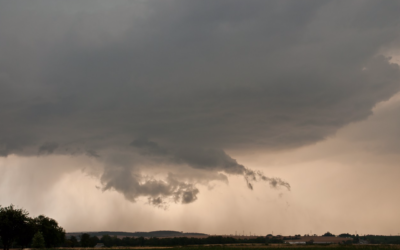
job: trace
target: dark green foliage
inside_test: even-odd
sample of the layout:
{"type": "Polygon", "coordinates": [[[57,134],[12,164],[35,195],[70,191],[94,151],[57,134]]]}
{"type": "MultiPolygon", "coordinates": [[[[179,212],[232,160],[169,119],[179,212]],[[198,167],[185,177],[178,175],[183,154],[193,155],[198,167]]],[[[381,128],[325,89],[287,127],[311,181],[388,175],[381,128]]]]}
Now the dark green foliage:
{"type": "Polygon", "coordinates": [[[96,236],[91,236],[89,240],[90,242],[90,247],[94,247],[96,244],[100,242],[99,238],[96,236]]]}
{"type": "Polygon", "coordinates": [[[85,233],[81,235],[80,240],[80,246],[83,247],[93,247],[98,243],[100,242],[99,238],[96,236],[90,236],[90,234],[85,233]]]}
{"type": "Polygon", "coordinates": [[[137,237],[135,238],[142,237],[149,238],[156,237],[161,238],[186,237],[190,238],[196,236],[207,236],[207,234],[197,233],[185,233],[178,231],[173,231],[164,230],[160,231],[142,232],[117,232],[109,231],[91,232],[87,232],[92,236],[102,237],[104,235],[114,236],[115,235],[126,237],[137,237]]]}
{"type": "Polygon", "coordinates": [[[72,246],[73,248],[72,243],[70,239],[65,239],[64,242],[63,247],[70,248],[72,248],[72,246]]]}
{"type": "MultiPolygon", "coordinates": [[[[211,236],[206,238],[192,238],[184,237],[164,238],[150,237],[152,238],[136,237],[125,237],[121,239],[115,236],[103,235],[100,240],[106,247],[143,246],[179,246],[194,245],[217,244],[224,244],[247,243],[266,243],[266,237],[260,237],[253,239],[236,239],[232,237],[215,236],[211,236]]],[[[283,243],[283,239],[273,239],[273,243],[283,243]]]]}
{"type": "Polygon", "coordinates": [[[14,245],[14,247],[18,247],[17,246],[22,248],[29,247],[32,241],[33,236],[34,236],[37,231],[37,228],[35,223],[33,219],[29,217],[25,226],[22,230],[17,239],[14,245]]]}
{"type": "Polygon", "coordinates": [[[41,232],[40,231],[38,232],[33,236],[32,243],[32,248],[44,248],[45,246],[45,241],[43,236],[41,232]]]}
{"type": "Polygon", "coordinates": [[[73,235],[70,239],[71,243],[71,247],[79,247],[80,245],[76,237],[74,236],[73,235]]]}
{"type": "Polygon", "coordinates": [[[103,244],[107,247],[109,247],[113,246],[112,238],[108,235],[103,235],[100,240],[100,242],[105,243],[103,244]]]}
{"type": "Polygon", "coordinates": [[[359,243],[359,235],[357,234],[353,239],[353,243],[355,243],[355,244],[359,243]]]}
{"type": "Polygon", "coordinates": [[[266,239],[265,243],[268,244],[280,244],[284,243],[284,239],[282,239],[279,237],[269,237],[271,238],[266,238],[266,239]]]}
{"type": "Polygon", "coordinates": [[[29,247],[35,234],[40,231],[44,239],[46,247],[58,247],[63,243],[65,236],[65,230],[58,226],[56,221],[50,218],[41,215],[38,217],[33,219],[28,216],[28,212],[22,209],[17,209],[12,205],[5,207],[0,207],[0,237],[2,240],[2,249],[7,250],[11,247],[18,248],[22,248],[29,247]]]}
{"type": "MultiPolygon", "coordinates": [[[[125,237],[121,239],[115,236],[103,235],[99,241],[107,247],[124,247],[147,246],[182,246],[199,245],[197,246],[212,244],[251,244],[261,243],[264,244],[283,244],[285,240],[298,238],[298,236],[284,238],[271,236],[267,237],[260,237],[253,239],[237,239],[232,237],[212,236],[205,238],[190,238],[186,237],[164,238],[158,238],[154,237],[150,238],[138,237],[125,237]]],[[[381,243],[387,243],[383,241],[385,239],[392,244],[400,243],[400,236],[374,236],[370,235],[361,237],[357,235],[350,235],[354,240],[363,239],[369,242],[373,237],[376,241],[380,240],[381,243]]],[[[351,240],[350,242],[342,243],[341,247],[347,248],[352,242],[351,240]]],[[[316,247],[320,247],[320,245],[312,244],[315,243],[311,241],[306,244],[316,247]]],[[[296,247],[302,247],[301,245],[296,247]]],[[[227,250],[227,248],[223,249],[227,250]]]]}
{"type": "Polygon", "coordinates": [[[328,232],[323,235],[321,236],[327,236],[334,237],[335,235],[329,232],[328,232]]]}
{"type": "Polygon", "coordinates": [[[91,247],[90,236],[89,234],[85,233],[81,235],[80,239],[80,243],[81,247],[91,247]]]}
{"type": "Polygon", "coordinates": [[[80,244],[75,236],[71,236],[69,239],[65,239],[64,242],[63,247],[72,248],[76,247],[80,247],[80,244]]]}
{"type": "Polygon", "coordinates": [[[63,228],[61,228],[55,220],[42,215],[41,215],[34,219],[36,226],[37,230],[42,232],[44,238],[46,243],[46,247],[55,247],[62,246],[60,245],[64,242],[65,236],[65,232],[63,228]]]}
{"type": "Polygon", "coordinates": [[[375,235],[366,235],[362,236],[356,235],[352,235],[347,233],[343,233],[338,236],[340,237],[344,237],[351,238],[353,239],[353,243],[359,243],[360,239],[369,243],[367,244],[393,244],[400,245],[400,236],[395,236],[375,235]]]}
{"type": "Polygon", "coordinates": [[[400,244],[400,236],[394,236],[376,235],[367,235],[359,237],[362,240],[364,240],[371,244],[400,244]]]}
{"type": "Polygon", "coordinates": [[[18,240],[18,236],[19,238],[25,230],[29,223],[28,212],[22,209],[17,209],[12,205],[6,207],[0,207],[0,236],[2,240],[4,250],[8,250],[12,245],[14,241],[18,240]]]}
{"type": "Polygon", "coordinates": [[[347,233],[343,233],[339,235],[337,236],[339,237],[348,238],[352,238],[355,236],[347,233]]]}

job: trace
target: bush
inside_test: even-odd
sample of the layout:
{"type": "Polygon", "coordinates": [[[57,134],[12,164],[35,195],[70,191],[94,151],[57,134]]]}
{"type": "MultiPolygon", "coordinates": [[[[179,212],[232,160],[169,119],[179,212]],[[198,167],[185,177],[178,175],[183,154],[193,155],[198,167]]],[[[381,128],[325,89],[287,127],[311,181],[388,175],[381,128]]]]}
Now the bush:
{"type": "Polygon", "coordinates": [[[45,241],[43,236],[41,232],[40,231],[38,232],[33,236],[32,243],[32,248],[45,248],[45,241]]]}

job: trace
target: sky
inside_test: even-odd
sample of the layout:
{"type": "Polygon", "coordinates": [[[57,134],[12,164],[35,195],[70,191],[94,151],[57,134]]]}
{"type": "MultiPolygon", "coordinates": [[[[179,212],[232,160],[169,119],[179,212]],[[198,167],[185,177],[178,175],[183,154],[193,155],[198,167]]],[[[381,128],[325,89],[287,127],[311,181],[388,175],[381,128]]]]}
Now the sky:
{"type": "Polygon", "coordinates": [[[101,0],[73,1],[30,0],[26,1],[0,1],[0,206],[13,204],[29,211],[32,216],[44,214],[55,219],[67,232],[111,230],[130,231],[172,230],[213,234],[322,234],[326,232],[399,235],[400,183],[400,74],[400,1],[307,1],[207,0],[199,1],[169,0],[105,1],[101,0]]]}

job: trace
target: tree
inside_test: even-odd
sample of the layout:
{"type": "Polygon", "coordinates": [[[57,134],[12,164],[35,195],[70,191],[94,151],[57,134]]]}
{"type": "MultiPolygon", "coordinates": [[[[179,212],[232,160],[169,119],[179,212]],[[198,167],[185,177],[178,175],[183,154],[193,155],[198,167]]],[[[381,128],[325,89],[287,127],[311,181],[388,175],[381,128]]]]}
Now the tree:
{"type": "Polygon", "coordinates": [[[66,238],[64,241],[64,243],[62,247],[71,248],[72,248],[72,243],[70,239],[66,238]]]}
{"type": "Polygon", "coordinates": [[[106,247],[112,247],[112,240],[111,236],[107,235],[103,235],[100,240],[106,247]]]}
{"type": "Polygon", "coordinates": [[[85,233],[81,235],[81,237],[80,241],[81,247],[90,247],[91,244],[90,239],[90,235],[86,233],[85,233]]]}
{"type": "Polygon", "coordinates": [[[30,243],[31,244],[33,236],[34,236],[37,231],[37,229],[34,221],[32,218],[28,218],[27,222],[25,226],[22,230],[20,234],[16,240],[16,243],[19,247],[24,248],[29,247],[30,243]]]}
{"type": "Polygon", "coordinates": [[[64,241],[63,247],[70,248],[78,247],[80,246],[78,241],[76,237],[74,236],[69,237],[71,238],[66,238],[64,241]]]}
{"type": "Polygon", "coordinates": [[[32,243],[32,248],[44,248],[45,246],[45,241],[43,236],[41,232],[40,231],[38,232],[33,236],[32,243]]]}
{"type": "Polygon", "coordinates": [[[76,237],[75,236],[71,236],[70,240],[72,244],[71,247],[78,247],[79,245],[79,243],[76,237]]]}
{"type": "Polygon", "coordinates": [[[328,231],[328,232],[321,236],[328,236],[332,237],[336,236],[333,234],[328,231]]]}
{"type": "Polygon", "coordinates": [[[357,244],[357,243],[361,242],[360,241],[358,233],[353,239],[353,243],[357,244]]]}
{"type": "Polygon", "coordinates": [[[61,245],[64,241],[65,237],[65,232],[63,228],[59,226],[57,222],[53,219],[47,217],[43,215],[40,215],[34,219],[34,221],[36,225],[38,231],[42,232],[44,239],[45,239],[46,247],[50,248],[51,247],[57,247],[61,245]]]}
{"type": "Polygon", "coordinates": [[[0,207],[0,236],[2,240],[4,250],[9,250],[13,242],[18,239],[19,236],[23,234],[27,227],[29,223],[29,219],[28,215],[29,213],[23,209],[16,209],[12,204],[7,207],[0,207]]]}
{"type": "Polygon", "coordinates": [[[99,238],[96,236],[91,236],[89,242],[90,240],[90,247],[94,247],[96,244],[100,242],[99,238]]]}

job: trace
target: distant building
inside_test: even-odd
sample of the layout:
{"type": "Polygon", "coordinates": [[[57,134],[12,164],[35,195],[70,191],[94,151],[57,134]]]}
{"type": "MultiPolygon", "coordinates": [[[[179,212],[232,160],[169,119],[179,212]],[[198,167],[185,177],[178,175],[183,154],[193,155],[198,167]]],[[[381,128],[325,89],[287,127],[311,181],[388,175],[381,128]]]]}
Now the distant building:
{"type": "Polygon", "coordinates": [[[96,248],[100,248],[104,247],[104,244],[102,243],[98,243],[93,247],[96,248]]]}
{"type": "Polygon", "coordinates": [[[306,242],[304,241],[285,241],[285,243],[294,244],[306,244],[306,242]]]}
{"type": "Polygon", "coordinates": [[[312,242],[312,244],[336,244],[343,243],[347,241],[352,241],[352,238],[346,238],[327,236],[306,236],[304,237],[300,237],[300,239],[297,239],[285,240],[285,243],[294,244],[307,244],[307,242],[310,243],[312,242]]]}

